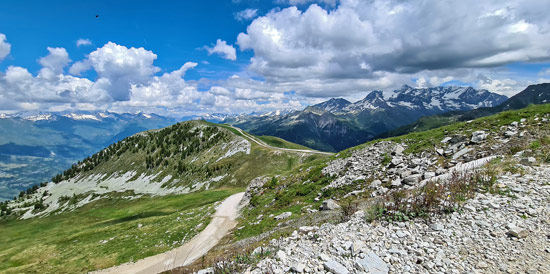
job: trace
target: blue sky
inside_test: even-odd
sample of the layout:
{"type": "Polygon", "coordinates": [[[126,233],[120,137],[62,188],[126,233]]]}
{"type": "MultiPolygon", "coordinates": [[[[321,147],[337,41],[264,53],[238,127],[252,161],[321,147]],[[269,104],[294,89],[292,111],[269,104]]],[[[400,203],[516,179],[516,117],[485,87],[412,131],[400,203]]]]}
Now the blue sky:
{"type": "Polygon", "coordinates": [[[550,23],[546,13],[550,5],[547,1],[463,1],[444,4],[434,0],[417,3],[413,1],[293,0],[117,1],[22,1],[3,1],[0,8],[0,112],[83,110],[137,111],[154,112],[176,116],[212,112],[247,112],[287,108],[298,108],[332,97],[344,97],[351,100],[360,99],[373,89],[391,90],[406,84],[419,87],[454,84],[474,86],[510,96],[522,90],[526,85],[550,80],[550,48],[546,45],[550,35],[550,23]]]}
{"type": "MultiPolygon", "coordinates": [[[[82,59],[94,48],[111,41],[118,44],[135,47],[143,47],[156,53],[159,57],[154,63],[166,71],[177,69],[186,61],[209,61],[215,70],[238,70],[245,65],[252,54],[248,53],[238,63],[225,61],[214,56],[208,56],[206,50],[200,50],[203,46],[215,43],[218,38],[233,43],[237,34],[246,30],[247,23],[235,20],[234,13],[249,7],[261,7],[260,1],[254,1],[250,4],[234,4],[230,1],[215,1],[211,0],[197,1],[53,1],[34,1],[24,0],[22,1],[4,1],[0,10],[0,20],[1,32],[5,34],[13,46],[10,63],[27,68],[31,71],[37,71],[42,67],[37,63],[38,58],[47,54],[47,47],[65,47],[72,59],[82,59]],[[89,39],[93,44],[89,46],[76,47],[76,41],[81,38],[89,39]]],[[[10,64],[4,61],[0,65],[3,70],[10,64]]],[[[270,10],[274,5],[269,5],[263,9],[270,10]]],[[[197,78],[195,71],[188,76],[197,78]]]]}

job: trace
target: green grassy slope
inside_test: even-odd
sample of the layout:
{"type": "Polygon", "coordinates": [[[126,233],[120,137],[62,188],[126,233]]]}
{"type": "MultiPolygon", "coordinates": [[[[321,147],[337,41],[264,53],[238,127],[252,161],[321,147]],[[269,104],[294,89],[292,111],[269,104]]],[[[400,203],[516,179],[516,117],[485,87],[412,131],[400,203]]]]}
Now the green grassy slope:
{"type": "Polygon", "coordinates": [[[220,189],[189,194],[158,197],[144,197],[133,200],[124,199],[121,195],[93,202],[72,212],[40,218],[25,220],[0,220],[0,273],[80,273],[104,268],[164,252],[180,245],[182,240],[189,240],[207,225],[210,220],[210,214],[214,211],[213,204],[243,189],[220,189]]]}
{"type": "MultiPolygon", "coordinates": [[[[188,121],[164,129],[145,132],[127,138],[84,160],[55,178],[58,184],[50,183],[49,187],[41,188],[34,194],[24,195],[7,207],[21,206],[28,210],[45,210],[39,206],[52,194],[43,192],[46,188],[51,191],[66,184],[68,190],[74,185],[83,184],[90,178],[100,176],[99,184],[109,177],[131,172],[136,175],[129,182],[142,175],[153,176],[151,181],[160,181],[164,178],[172,178],[163,181],[166,187],[181,187],[209,180],[224,175],[223,179],[211,182],[207,191],[205,185],[188,194],[171,194],[163,196],[142,195],[134,191],[98,193],[92,191],[76,195],[63,196],[56,200],[64,207],[42,217],[23,220],[15,219],[25,210],[11,208],[12,215],[5,216],[7,208],[5,203],[0,204],[0,239],[0,273],[78,273],[105,268],[164,252],[176,247],[189,240],[207,225],[214,210],[213,204],[236,192],[243,191],[250,180],[259,176],[287,175],[303,164],[314,162],[326,157],[322,155],[308,155],[265,148],[251,142],[248,154],[246,150],[226,156],[232,144],[243,143],[244,139],[230,128],[201,121],[188,121]],[[93,197],[93,201],[80,207],[73,207],[89,196],[93,197]]],[[[287,142],[281,142],[284,147],[300,147],[287,142]]],[[[95,190],[103,190],[101,185],[95,190]]]]}
{"type": "Polygon", "coordinates": [[[310,148],[297,144],[289,142],[285,140],[278,137],[262,135],[263,136],[257,136],[257,138],[263,141],[267,144],[274,147],[285,148],[293,149],[297,149],[310,150],[310,148]]]}

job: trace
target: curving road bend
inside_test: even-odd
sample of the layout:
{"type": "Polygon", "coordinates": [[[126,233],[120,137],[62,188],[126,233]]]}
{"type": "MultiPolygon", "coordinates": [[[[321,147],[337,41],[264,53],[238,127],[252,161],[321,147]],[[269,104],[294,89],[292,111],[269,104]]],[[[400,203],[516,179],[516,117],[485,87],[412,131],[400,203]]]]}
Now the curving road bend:
{"type": "Polygon", "coordinates": [[[99,273],[128,274],[141,273],[145,274],[158,273],[178,267],[188,265],[204,255],[213,247],[231,230],[237,225],[236,219],[239,214],[239,204],[244,195],[244,191],[230,196],[223,201],[218,207],[211,221],[206,228],[191,240],[180,247],[154,256],[148,257],[133,263],[127,263],[91,273],[99,273]]]}
{"type": "Polygon", "coordinates": [[[285,151],[301,153],[319,154],[326,155],[333,155],[334,153],[318,151],[314,150],[296,149],[282,148],[278,147],[274,147],[270,145],[267,144],[261,140],[256,138],[248,133],[239,128],[229,125],[232,128],[236,130],[248,139],[261,146],[269,149],[285,151]]]}

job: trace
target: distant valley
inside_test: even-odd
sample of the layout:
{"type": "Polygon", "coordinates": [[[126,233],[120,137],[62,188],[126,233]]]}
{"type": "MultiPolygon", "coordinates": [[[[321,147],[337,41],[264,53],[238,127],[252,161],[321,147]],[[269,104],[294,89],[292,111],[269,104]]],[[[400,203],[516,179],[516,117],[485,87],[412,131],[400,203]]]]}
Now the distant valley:
{"type": "Polygon", "coordinates": [[[73,164],[114,143],[138,132],[166,127],[178,122],[174,119],[152,114],[119,114],[108,112],[98,112],[92,113],[81,112],[77,113],[44,113],[31,115],[23,113],[12,115],[0,115],[0,178],[0,200],[11,199],[30,186],[51,180],[54,175],[67,168],[73,164]]]}

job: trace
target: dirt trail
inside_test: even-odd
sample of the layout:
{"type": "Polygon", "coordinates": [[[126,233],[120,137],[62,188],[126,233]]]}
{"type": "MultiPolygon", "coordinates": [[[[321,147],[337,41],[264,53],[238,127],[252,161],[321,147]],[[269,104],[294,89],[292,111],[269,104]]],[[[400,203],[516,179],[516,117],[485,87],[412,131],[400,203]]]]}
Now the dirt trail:
{"type": "Polygon", "coordinates": [[[238,215],[238,206],[245,192],[241,192],[233,195],[224,200],[219,206],[211,221],[207,227],[190,241],[180,247],[161,254],[145,258],[134,263],[128,263],[102,270],[92,273],[108,273],[127,274],[141,273],[145,274],[154,273],[158,273],[178,267],[188,265],[205,254],[213,247],[232,229],[236,226],[236,219],[238,215]]]}
{"type": "Polygon", "coordinates": [[[261,146],[264,147],[275,150],[287,151],[291,152],[304,153],[316,154],[329,155],[333,155],[334,153],[318,151],[314,150],[298,149],[294,149],[275,147],[272,146],[267,144],[263,141],[258,139],[239,128],[230,125],[230,128],[231,127],[239,132],[248,139],[261,146]]]}

